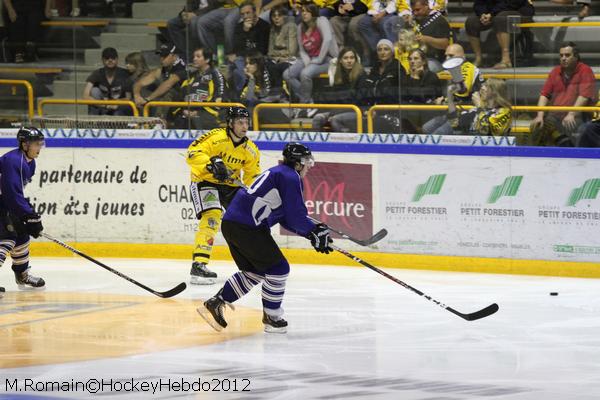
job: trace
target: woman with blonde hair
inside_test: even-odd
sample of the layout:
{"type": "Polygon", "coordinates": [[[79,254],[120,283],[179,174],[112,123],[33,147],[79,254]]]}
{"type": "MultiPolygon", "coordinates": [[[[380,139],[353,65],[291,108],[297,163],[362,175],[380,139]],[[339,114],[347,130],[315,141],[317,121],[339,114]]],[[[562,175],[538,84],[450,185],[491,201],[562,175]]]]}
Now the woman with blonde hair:
{"type": "MultiPolygon", "coordinates": [[[[365,85],[366,75],[356,50],[347,46],[341,50],[335,64],[335,69],[330,79],[332,85],[332,89],[322,94],[323,101],[328,103],[343,104],[360,104],[361,101],[359,97],[360,89],[365,85]]],[[[325,124],[329,123],[335,132],[349,132],[357,127],[356,113],[353,111],[348,111],[343,109],[320,113],[314,116],[312,125],[314,130],[321,130],[325,124]]]]}
{"type": "Polygon", "coordinates": [[[505,80],[491,78],[484,82],[479,91],[473,95],[473,108],[469,110],[459,111],[454,101],[454,92],[460,89],[455,84],[448,85],[448,115],[432,119],[423,126],[424,134],[447,135],[456,134],[506,136],[510,131],[512,120],[512,104],[508,98],[505,80]]]}
{"type": "Polygon", "coordinates": [[[405,29],[401,29],[398,34],[398,40],[395,47],[395,57],[400,63],[405,70],[407,74],[410,74],[409,55],[413,50],[420,49],[424,51],[426,50],[426,46],[421,46],[418,41],[415,31],[405,29]]]}
{"type": "Polygon", "coordinates": [[[148,72],[149,72],[149,69],[145,59],[141,52],[134,52],[128,54],[125,59],[126,67],[130,75],[131,82],[133,84],[148,72]]]}

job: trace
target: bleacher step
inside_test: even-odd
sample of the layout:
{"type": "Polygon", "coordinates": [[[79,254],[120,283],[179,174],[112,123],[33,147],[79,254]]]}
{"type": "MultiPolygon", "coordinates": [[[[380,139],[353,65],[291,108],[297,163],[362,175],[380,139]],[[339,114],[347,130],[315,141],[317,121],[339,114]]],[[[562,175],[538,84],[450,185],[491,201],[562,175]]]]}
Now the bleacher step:
{"type": "Polygon", "coordinates": [[[170,0],[168,1],[142,3],[133,3],[132,14],[134,18],[140,18],[155,19],[157,18],[168,19],[176,16],[185,4],[185,0],[170,0]]]}
{"type": "Polygon", "coordinates": [[[100,42],[101,48],[112,47],[117,48],[123,44],[126,43],[129,48],[134,48],[139,51],[144,50],[153,50],[157,48],[156,36],[155,34],[133,33],[103,33],[100,38],[100,42]]]}

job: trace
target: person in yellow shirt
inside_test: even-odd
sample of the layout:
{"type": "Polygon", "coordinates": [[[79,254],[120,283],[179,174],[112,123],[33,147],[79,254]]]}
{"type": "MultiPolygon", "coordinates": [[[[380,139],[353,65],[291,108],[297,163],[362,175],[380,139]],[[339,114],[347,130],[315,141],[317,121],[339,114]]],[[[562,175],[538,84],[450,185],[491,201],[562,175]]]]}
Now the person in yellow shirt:
{"type": "Polygon", "coordinates": [[[198,231],[195,236],[195,243],[190,283],[195,284],[215,284],[217,274],[211,271],[207,267],[211,255],[214,239],[220,226],[223,210],[227,208],[235,193],[240,187],[233,182],[240,181],[249,186],[260,172],[260,153],[256,145],[246,137],[249,126],[249,113],[245,108],[237,107],[230,107],[227,111],[227,127],[214,129],[199,137],[188,147],[187,162],[191,170],[191,195],[196,214],[199,221],[198,231]]]}

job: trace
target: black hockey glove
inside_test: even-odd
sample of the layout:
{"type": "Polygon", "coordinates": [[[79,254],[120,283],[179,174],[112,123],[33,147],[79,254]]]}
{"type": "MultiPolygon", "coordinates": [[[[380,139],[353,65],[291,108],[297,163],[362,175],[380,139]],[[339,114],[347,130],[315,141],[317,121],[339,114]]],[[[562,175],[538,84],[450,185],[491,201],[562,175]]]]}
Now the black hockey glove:
{"type": "Polygon", "coordinates": [[[213,176],[217,181],[222,182],[227,181],[230,177],[230,171],[228,170],[221,157],[217,156],[213,156],[210,160],[211,164],[207,165],[207,169],[213,176]]]}
{"type": "Polygon", "coordinates": [[[32,213],[24,215],[21,219],[23,224],[24,224],[25,230],[29,235],[35,238],[38,238],[43,229],[40,215],[36,213],[32,213]]]}
{"type": "Polygon", "coordinates": [[[318,223],[315,227],[308,235],[307,238],[311,240],[311,244],[317,252],[328,254],[334,250],[328,245],[333,242],[330,236],[330,231],[327,225],[322,223],[318,223]]]}

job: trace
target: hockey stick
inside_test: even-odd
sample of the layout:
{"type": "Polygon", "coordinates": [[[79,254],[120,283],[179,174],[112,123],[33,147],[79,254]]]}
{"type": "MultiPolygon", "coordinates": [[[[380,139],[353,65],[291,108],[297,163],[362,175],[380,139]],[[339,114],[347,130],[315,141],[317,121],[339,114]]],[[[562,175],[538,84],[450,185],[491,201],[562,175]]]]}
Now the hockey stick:
{"type": "Polygon", "coordinates": [[[146,286],[122,273],[112,268],[89,256],[63,242],[43,232],[39,233],[44,237],[80,256],[94,263],[111,272],[128,281],[161,298],[170,298],[180,293],[186,289],[186,283],[183,282],[168,291],[160,292],[154,290],[146,286]]]}
{"type": "Polygon", "coordinates": [[[499,306],[495,303],[488,306],[478,311],[468,314],[464,314],[446,305],[426,294],[389,274],[354,255],[330,243],[331,248],[339,252],[358,263],[376,272],[408,289],[454,314],[468,321],[472,321],[484,318],[493,314],[499,310],[499,306]]]}
{"type": "MultiPolygon", "coordinates": [[[[362,246],[369,246],[379,241],[385,237],[388,233],[387,229],[382,229],[369,238],[362,240],[353,237],[343,232],[337,230],[328,225],[329,229],[342,237],[342,238],[347,239],[362,246]]],[[[309,218],[315,223],[320,223],[322,222],[309,216],[309,218]]]]}
{"type": "MultiPolygon", "coordinates": [[[[369,238],[362,240],[352,237],[345,233],[335,229],[329,226],[329,229],[339,235],[343,238],[349,240],[362,246],[369,246],[379,241],[388,235],[388,231],[384,228],[379,231],[369,238]]],[[[235,184],[243,188],[248,189],[246,185],[238,179],[232,179],[231,181],[235,184]]],[[[315,223],[322,223],[318,220],[309,216],[308,218],[315,223]]]]}

